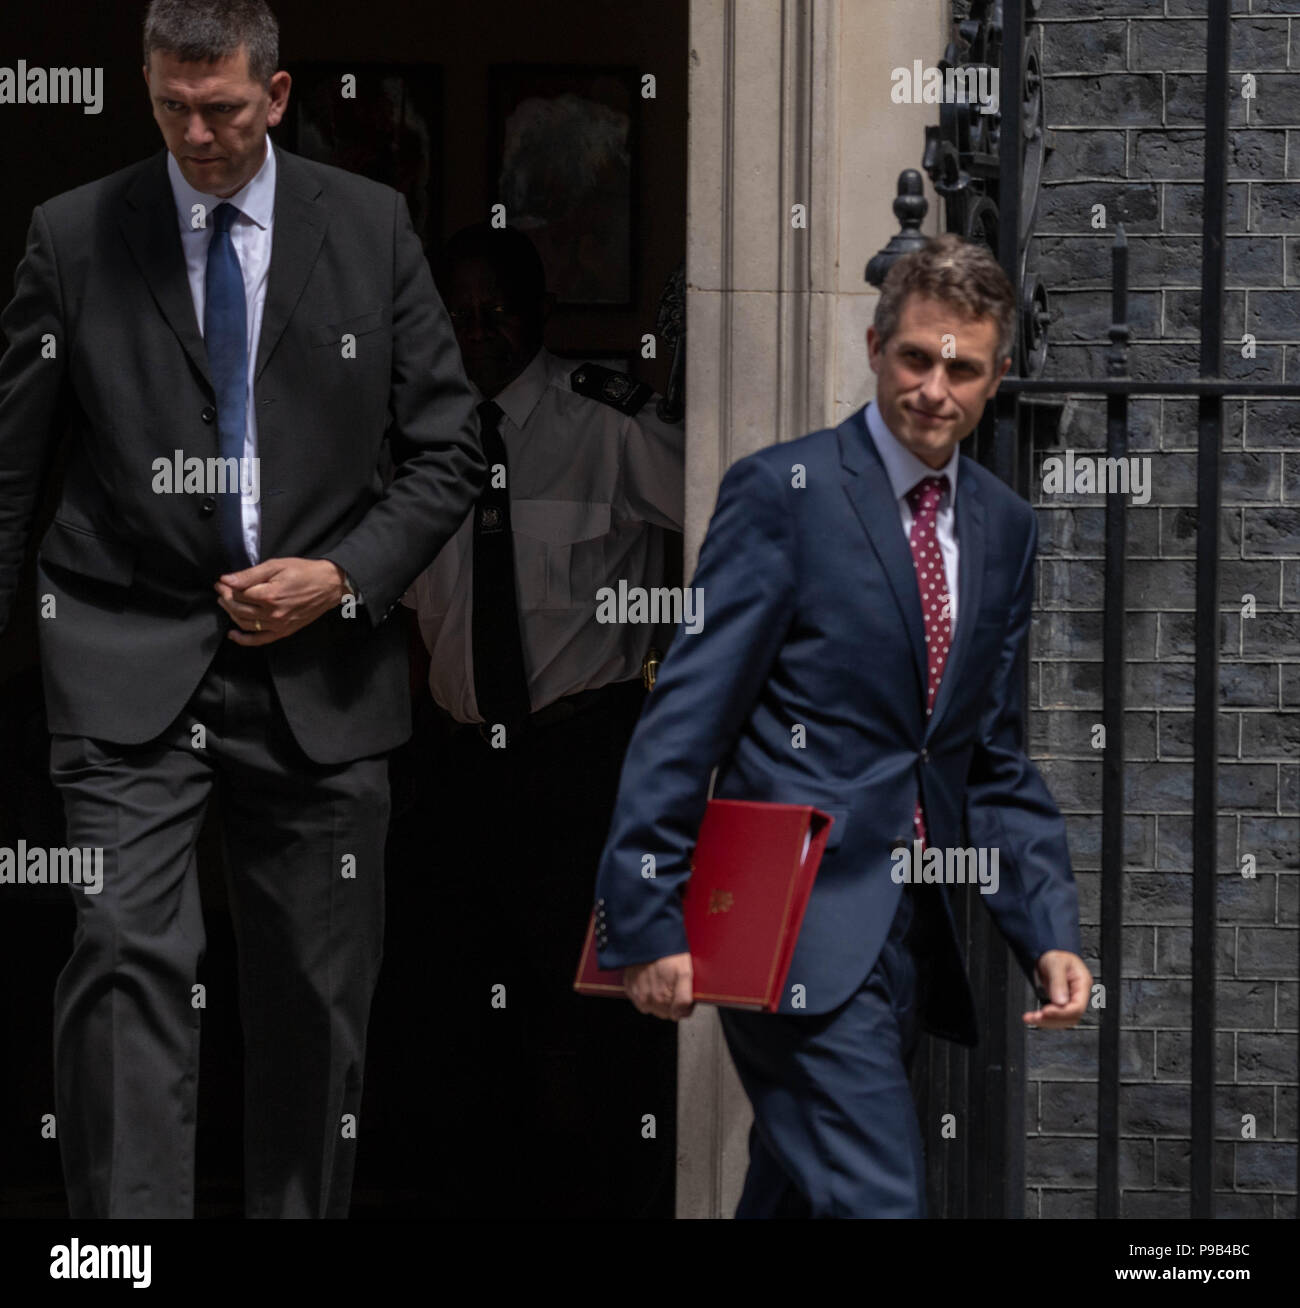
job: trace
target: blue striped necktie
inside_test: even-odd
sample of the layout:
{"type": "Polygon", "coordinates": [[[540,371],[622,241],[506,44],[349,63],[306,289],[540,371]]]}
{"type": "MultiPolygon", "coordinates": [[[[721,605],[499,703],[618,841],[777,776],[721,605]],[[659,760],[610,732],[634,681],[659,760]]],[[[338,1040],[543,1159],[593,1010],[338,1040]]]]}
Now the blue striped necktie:
{"type": "MultiPolygon", "coordinates": [[[[209,367],[215,391],[220,455],[223,460],[236,459],[236,464],[224,463],[226,467],[242,468],[246,430],[248,365],[247,350],[247,311],[242,270],[231,238],[231,225],[240,211],[228,203],[221,203],[212,214],[212,233],[207,254],[204,331],[209,367]]],[[[241,570],[252,566],[244,546],[239,476],[235,475],[233,488],[216,494],[220,536],[231,570],[241,570]]]]}

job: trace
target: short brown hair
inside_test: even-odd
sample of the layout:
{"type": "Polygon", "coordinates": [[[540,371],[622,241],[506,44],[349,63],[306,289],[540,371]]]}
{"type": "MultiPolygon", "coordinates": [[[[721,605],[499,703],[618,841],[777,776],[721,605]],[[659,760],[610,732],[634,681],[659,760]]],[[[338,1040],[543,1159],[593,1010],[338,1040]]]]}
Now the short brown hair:
{"type": "Polygon", "coordinates": [[[988,248],[950,233],[929,239],[922,248],[897,258],[886,276],[875,311],[873,325],[882,344],[888,341],[897,329],[902,307],[909,295],[927,296],[952,306],[965,318],[993,317],[998,327],[998,350],[995,365],[1011,354],[1015,337],[1015,291],[1001,267],[988,248]]]}

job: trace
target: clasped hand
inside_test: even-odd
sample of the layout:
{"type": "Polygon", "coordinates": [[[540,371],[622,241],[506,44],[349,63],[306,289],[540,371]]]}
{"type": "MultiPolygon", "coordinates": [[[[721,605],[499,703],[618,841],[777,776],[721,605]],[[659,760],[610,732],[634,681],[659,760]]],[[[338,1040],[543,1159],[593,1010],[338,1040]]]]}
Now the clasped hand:
{"type": "Polygon", "coordinates": [[[238,625],[228,633],[230,640],[245,646],[266,645],[298,631],[341,602],[347,592],[342,569],[329,560],[296,558],[266,560],[242,571],[222,575],[215,584],[220,605],[238,625]]]}

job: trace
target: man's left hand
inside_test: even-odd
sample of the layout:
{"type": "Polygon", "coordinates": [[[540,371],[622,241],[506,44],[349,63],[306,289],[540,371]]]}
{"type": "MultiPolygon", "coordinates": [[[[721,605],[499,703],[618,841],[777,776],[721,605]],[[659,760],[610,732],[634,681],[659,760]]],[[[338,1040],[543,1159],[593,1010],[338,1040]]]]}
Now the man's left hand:
{"type": "Polygon", "coordinates": [[[215,585],[221,606],[238,625],[228,633],[230,640],[245,646],[266,645],[298,631],[341,602],[347,592],[342,569],[329,560],[294,558],[266,560],[246,570],[222,575],[215,585]]]}
{"type": "Polygon", "coordinates": [[[1092,976],[1081,958],[1071,952],[1060,950],[1049,950],[1037,959],[1036,971],[1043,990],[1047,992],[1050,1000],[1034,1011],[1024,1013],[1022,1019],[1027,1026],[1040,1027],[1048,1029],[1067,1029],[1075,1026],[1085,1010],[1092,985],[1092,976]]]}

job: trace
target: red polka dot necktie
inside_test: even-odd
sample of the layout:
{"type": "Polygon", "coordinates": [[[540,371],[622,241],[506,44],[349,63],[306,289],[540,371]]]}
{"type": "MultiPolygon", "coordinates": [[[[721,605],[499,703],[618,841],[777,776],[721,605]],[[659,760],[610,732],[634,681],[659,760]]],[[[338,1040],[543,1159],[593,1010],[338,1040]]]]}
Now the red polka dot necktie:
{"type": "MultiPolygon", "coordinates": [[[[933,711],[951,644],[951,605],[943,559],[937,537],[937,515],[942,493],[947,483],[946,477],[932,476],[924,478],[906,494],[913,517],[910,538],[910,545],[919,588],[924,625],[927,671],[926,685],[927,722],[933,711]]],[[[926,828],[919,796],[914,817],[915,836],[924,843],[926,839],[926,828]]]]}

